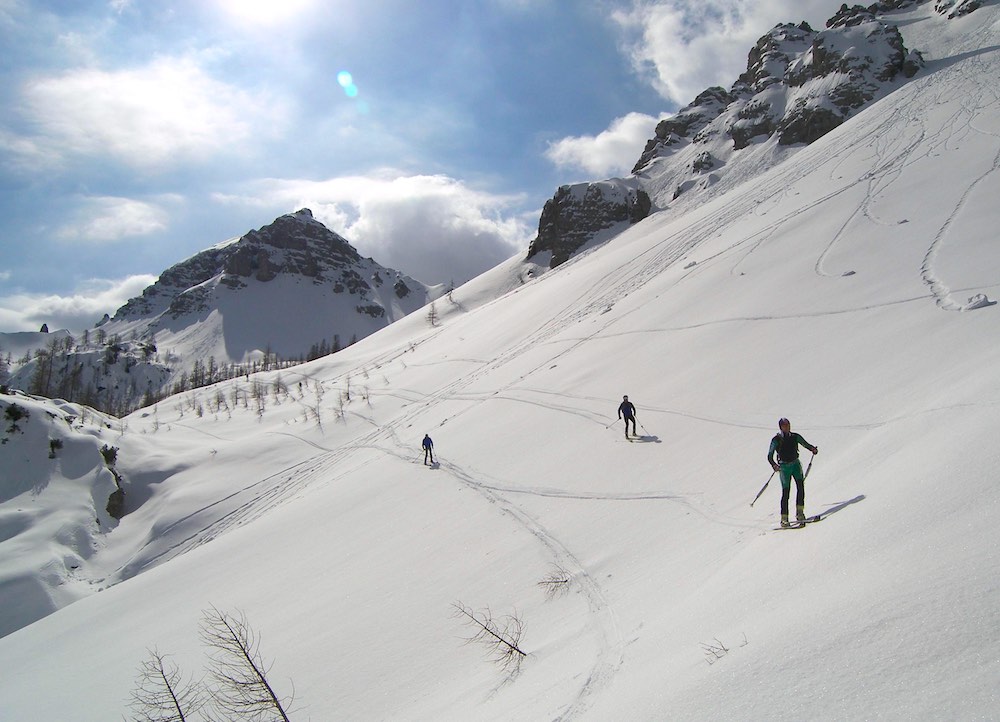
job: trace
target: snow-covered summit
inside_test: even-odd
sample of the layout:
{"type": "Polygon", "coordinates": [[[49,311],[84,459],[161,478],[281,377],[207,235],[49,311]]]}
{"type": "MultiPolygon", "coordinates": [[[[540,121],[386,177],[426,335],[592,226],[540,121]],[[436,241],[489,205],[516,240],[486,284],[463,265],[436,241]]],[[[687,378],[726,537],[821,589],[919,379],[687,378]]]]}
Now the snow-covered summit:
{"type": "Polygon", "coordinates": [[[212,378],[216,369],[261,362],[301,360],[342,348],[426,305],[444,292],[360,255],[348,241],[316,220],[308,209],[301,209],[247,234],[215,245],[163,271],[156,282],[129,301],[85,339],[70,339],[66,345],[52,346],[55,335],[41,338],[38,348],[48,355],[17,366],[9,383],[17,388],[85,403],[120,415],[189,385],[192,375],[198,378],[197,385],[212,378]]]}
{"type": "Polygon", "coordinates": [[[827,30],[815,31],[806,22],[780,24],[761,37],[748,55],[747,69],[728,91],[711,87],[671,118],[661,121],[633,170],[659,209],[667,208],[686,192],[704,202],[702,191],[732,176],[718,191],[757,175],[785,157],[782,148],[808,145],[844,122],[849,117],[913,76],[923,64],[919,52],[908,50],[892,15],[898,8],[875,4],[868,8],[845,5],[827,21],[827,30]]]}
{"type": "Polygon", "coordinates": [[[552,268],[574,254],[614,236],[607,229],[619,231],[653,211],[685,212],[759,175],[843,123],[848,118],[912,77],[924,63],[919,52],[908,49],[893,19],[901,9],[917,4],[915,0],[897,0],[864,7],[845,5],[827,21],[827,29],[818,32],[804,22],[779,24],[762,36],[748,54],[747,68],[728,90],[711,86],[671,117],[660,121],[628,178],[578,185],[590,194],[584,200],[568,186],[560,188],[547,204],[527,258],[531,258],[541,251],[552,251],[552,268]],[[630,191],[629,197],[611,202],[601,186],[615,185],[630,191]]]}
{"type": "MultiPolygon", "coordinates": [[[[156,282],[117,311],[111,322],[147,319],[153,333],[168,322],[210,309],[221,286],[237,292],[256,284],[267,284],[282,276],[305,279],[336,294],[347,292],[362,301],[382,305],[376,289],[388,283],[397,299],[405,299],[412,294],[423,305],[427,298],[427,287],[397,271],[381,267],[371,259],[363,259],[348,241],[316,220],[309,209],[301,209],[295,213],[282,216],[264,227],[249,232],[237,240],[216,245],[164,271],[156,282]]],[[[392,319],[397,308],[390,303],[381,315],[392,319]]],[[[269,335],[266,327],[262,332],[262,339],[269,335]]]]}

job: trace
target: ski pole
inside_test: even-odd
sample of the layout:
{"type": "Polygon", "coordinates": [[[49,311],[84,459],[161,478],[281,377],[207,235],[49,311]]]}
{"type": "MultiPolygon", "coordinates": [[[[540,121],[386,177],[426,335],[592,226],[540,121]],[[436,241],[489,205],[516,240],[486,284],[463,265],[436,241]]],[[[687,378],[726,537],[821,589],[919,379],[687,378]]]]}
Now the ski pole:
{"type": "Polygon", "coordinates": [[[752,507],[754,504],[760,497],[766,489],[777,470],[774,470],[767,480],[764,485],[757,494],[750,506],[752,507]]]}
{"type": "Polygon", "coordinates": [[[811,468],[815,454],[812,454],[809,463],[805,472],[803,476],[803,483],[808,476],[808,475],[811,469],[811,468]]]}

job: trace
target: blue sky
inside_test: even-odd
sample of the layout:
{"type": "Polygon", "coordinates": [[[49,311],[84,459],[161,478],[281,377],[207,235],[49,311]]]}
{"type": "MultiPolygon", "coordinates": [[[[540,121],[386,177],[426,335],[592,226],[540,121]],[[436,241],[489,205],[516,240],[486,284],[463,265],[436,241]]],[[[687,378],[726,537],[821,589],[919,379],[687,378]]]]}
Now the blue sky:
{"type": "Polygon", "coordinates": [[[41,324],[81,331],[137,294],[165,268],[209,246],[267,224],[279,215],[304,207],[366,255],[428,283],[463,282],[525,248],[535,232],[541,207],[560,184],[627,175],[660,118],[673,113],[709,85],[729,86],[745,68],[747,53],[758,37],[779,22],[809,21],[817,29],[840,6],[835,0],[424,0],[0,0],[0,331],[37,330],[41,324]]]}

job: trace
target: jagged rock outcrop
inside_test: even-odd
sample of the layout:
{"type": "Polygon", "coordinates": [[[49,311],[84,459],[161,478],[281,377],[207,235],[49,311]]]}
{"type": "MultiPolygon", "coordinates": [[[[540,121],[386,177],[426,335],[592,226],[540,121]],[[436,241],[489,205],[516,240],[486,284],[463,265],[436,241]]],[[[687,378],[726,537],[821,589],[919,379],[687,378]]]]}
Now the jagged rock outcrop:
{"type": "MultiPolygon", "coordinates": [[[[912,77],[924,63],[919,53],[907,50],[897,27],[880,16],[927,0],[887,0],[865,7],[843,5],[827,23],[827,29],[818,32],[805,22],[780,24],[760,38],[748,54],[747,67],[729,90],[716,86],[707,89],[674,115],[659,122],[632,170],[632,178],[561,187],[543,209],[537,235],[528,250],[529,259],[546,250],[552,253],[550,267],[555,267],[598,237],[628,217],[633,223],[653,210],[664,210],[679,201],[688,205],[708,191],[719,191],[766,170],[781,159],[781,148],[810,144],[843,123],[851,115],[894,88],[900,79],[912,77]],[[766,154],[748,154],[753,147],[770,147],[766,154]]],[[[964,0],[936,0],[953,12],[964,0]]]]}
{"type": "Polygon", "coordinates": [[[235,250],[225,261],[224,270],[232,285],[250,277],[266,283],[282,273],[297,274],[321,283],[329,278],[333,269],[355,263],[362,258],[347,241],[315,220],[307,208],[294,214],[283,216],[258,230],[249,232],[239,241],[235,250]]]}
{"type": "Polygon", "coordinates": [[[554,197],[545,203],[540,219],[538,234],[529,246],[527,258],[531,259],[541,253],[551,252],[548,268],[554,268],[569,259],[571,255],[602,232],[623,227],[640,221],[649,214],[651,207],[650,197],[633,183],[616,179],[606,181],[563,186],[558,189],[554,197]]]}
{"type": "Polygon", "coordinates": [[[703,91],[694,101],[670,118],[662,120],[656,126],[654,137],[648,141],[638,161],[632,170],[633,174],[638,173],[665,150],[677,145],[684,139],[691,138],[693,142],[704,142],[710,138],[708,125],[723,112],[737,98],[724,89],[716,86],[703,91]]]}
{"type": "MultiPolygon", "coordinates": [[[[748,54],[747,67],[728,90],[721,87],[708,88],[673,116],[659,122],[632,171],[651,198],[654,210],[689,207],[765,171],[788,155],[788,149],[815,142],[863,108],[888,93],[919,70],[924,62],[919,52],[907,49],[889,14],[929,0],[885,0],[865,7],[844,5],[827,21],[825,30],[817,31],[806,22],[780,24],[761,37],[748,54]]],[[[943,12],[958,12],[964,0],[936,0],[943,12]]]]}
{"type": "Polygon", "coordinates": [[[866,105],[899,76],[912,77],[923,63],[918,53],[907,51],[897,27],[882,21],[877,13],[905,6],[905,1],[866,7],[844,5],[827,23],[827,30],[818,33],[806,23],[778,25],[759,39],[748,55],[747,68],[728,92],[717,87],[706,90],[674,117],[660,122],[632,172],[641,173],[653,161],[688,137],[693,144],[708,144],[723,135],[731,139],[733,150],[742,150],[758,139],[776,136],[779,145],[809,144],[841,124],[854,111],[866,105]]]}
{"type": "Polygon", "coordinates": [[[964,16],[974,11],[982,6],[982,0],[936,0],[934,8],[939,14],[944,15],[951,19],[964,16]]]}

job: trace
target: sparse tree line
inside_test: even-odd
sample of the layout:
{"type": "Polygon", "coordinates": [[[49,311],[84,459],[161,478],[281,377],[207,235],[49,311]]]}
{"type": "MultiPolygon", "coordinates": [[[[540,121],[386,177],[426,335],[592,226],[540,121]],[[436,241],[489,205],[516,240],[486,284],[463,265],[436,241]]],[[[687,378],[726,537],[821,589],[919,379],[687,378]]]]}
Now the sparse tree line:
{"type": "MultiPolygon", "coordinates": [[[[9,381],[11,368],[34,364],[26,390],[29,394],[79,403],[118,417],[124,416],[139,408],[150,406],[171,395],[259,372],[289,368],[337,352],[343,348],[339,335],[334,334],[332,343],[326,339],[311,347],[308,353],[289,358],[280,357],[269,345],[260,359],[242,363],[219,363],[212,355],[205,361],[198,359],[172,384],[157,384],[154,380],[133,378],[123,385],[119,371],[128,374],[141,363],[159,367],[162,379],[170,375],[169,365],[180,360],[171,353],[161,354],[153,340],[133,337],[127,341],[100,328],[93,332],[87,330],[78,338],[70,335],[54,338],[42,349],[37,349],[15,361],[10,353],[0,352],[0,384],[9,381]]],[[[355,334],[348,345],[358,342],[355,334]]]]}

